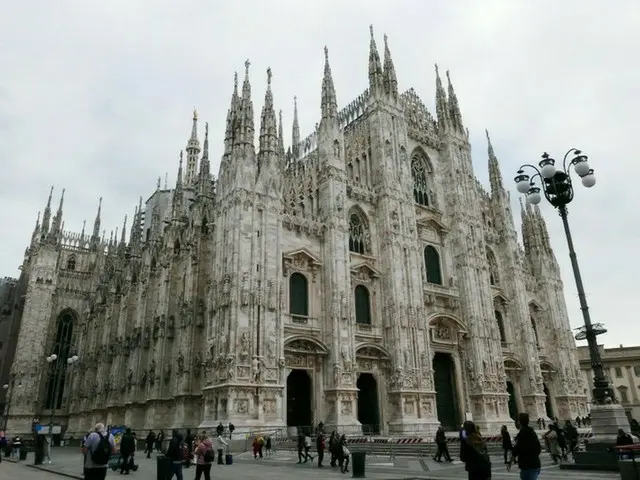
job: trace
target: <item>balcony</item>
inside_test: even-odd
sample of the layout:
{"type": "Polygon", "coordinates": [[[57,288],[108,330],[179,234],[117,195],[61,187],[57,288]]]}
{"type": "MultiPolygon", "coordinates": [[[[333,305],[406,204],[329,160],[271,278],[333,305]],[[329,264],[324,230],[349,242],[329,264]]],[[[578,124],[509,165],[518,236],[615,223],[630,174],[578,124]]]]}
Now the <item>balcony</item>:
{"type": "Polygon", "coordinates": [[[285,314],[285,328],[292,330],[301,330],[306,332],[311,331],[320,331],[320,326],[319,319],[315,317],[297,315],[285,314]]]}
{"type": "Polygon", "coordinates": [[[368,324],[356,323],[356,335],[363,337],[367,339],[378,339],[382,338],[382,331],[381,327],[373,325],[368,324]]]}

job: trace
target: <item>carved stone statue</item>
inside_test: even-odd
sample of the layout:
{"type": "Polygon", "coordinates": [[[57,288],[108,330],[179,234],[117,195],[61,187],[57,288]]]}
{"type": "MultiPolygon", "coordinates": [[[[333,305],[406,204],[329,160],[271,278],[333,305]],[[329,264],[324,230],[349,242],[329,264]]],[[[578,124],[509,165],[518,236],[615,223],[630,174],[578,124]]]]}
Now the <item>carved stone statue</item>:
{"type": "Polygon", "coordinates": [[[150,385],[154,385],[155,381],[156,365],[155,359],[152,359],[149,369],[149,381],[150,385]]]}
{"type": "Polygon", "coordinates": [[[239,343],[240,349],[240,355],[243,359],[244,358],[248,357],[250,348],[248,335],[246,333],[242,333],[240,337],[239,343]]]}
{"type": "Polygon", "coordinates": [[[258,357],[254,357],[252,361],[252,375],[254,383],[260,383],[261,379],[261,362],[259,358],[258,357]]]}
{"type": "Polygon", "coordinates": [[[177,374],[178,376],[182,376],[185,372],[185,366],[184,362],[185,362],[182,352],[180,352],[177,359],[177,374]]]}

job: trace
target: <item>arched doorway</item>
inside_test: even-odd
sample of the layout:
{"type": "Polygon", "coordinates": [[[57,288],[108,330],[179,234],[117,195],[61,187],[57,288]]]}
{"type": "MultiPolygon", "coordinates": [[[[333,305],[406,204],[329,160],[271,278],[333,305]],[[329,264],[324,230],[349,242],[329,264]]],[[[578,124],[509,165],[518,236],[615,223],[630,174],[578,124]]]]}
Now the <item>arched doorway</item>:
{"type": "Polygon", "coordinates": [[[547,417],[551,419],[554,419],[555,417],[551,400],[550,392],[546,383],[544,384],[543,385],[543,391],[545,395],[545,408],[547,417]]]}
{"type": "Polygon", "coordinates": [[[373,374],[369,373],[361,373],[358,378],[356,386],[359,390],[358,395],[358,409],[357,414],[358,421],[362,424],[363,434],[368,435],[378,435],[380,432],[380,419],[377,382],[373,374]]]}
{"type": "Polygon", "coordinates": [[[447,431],[457,430],[459,424],[458,403],[455,378],[455,365],[451,354],[438,352],[434,356],[433,361],[434,379],[438,420],[447,431]]]}
{"type": "Polygon", "coordinates": [[[288,375],[286,384],[287,392],[287,426],[292,427],[298,427],[311,428],[313,423],[312,414],[312,383],[311,378],[306,370],[302,369],[295,369],[288,375]]]}
{"type": "Polygon", "coordinates": [[[513,384],[510,380],[506,382],[507,390],[508,395],[509,393],[508,403],[508,407],[509,415],[514,421],[517,419],[518,411],[515,395],[515,389],[513,384]]]}

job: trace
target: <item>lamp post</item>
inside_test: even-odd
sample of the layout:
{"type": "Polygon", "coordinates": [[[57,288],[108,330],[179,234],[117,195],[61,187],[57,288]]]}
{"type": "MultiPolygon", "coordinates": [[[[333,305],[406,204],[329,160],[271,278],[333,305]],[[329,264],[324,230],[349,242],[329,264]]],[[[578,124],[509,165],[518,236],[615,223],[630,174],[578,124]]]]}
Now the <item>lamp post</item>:
{"type": "Polygon", "coordinates": [[[584,326],[577,329],[576,340],[587,340],[591,365],[594,377],[593,400],[595,404],[601,405],[615,401],[615,395],[604,372],[603,364],[598,346],[596,337],[601,334],[606,333],[606,329],[599,323],[593,324],[590,317],[589,310],[568,220],[568,214],[567,205],[574,199],[574,191],[570,173],[572,166],[574,172],[579,176],[584,187],[589,188],[593,187],[596,182],[594,170],[590,168],[587,156],[582,154],[580,150],[572,148],[565,154],[560,169],[556,165],[556,161],[545,152],[537,166],[529,164],[522,165],[518,171],[515,180],[518,192],[526,195],[528,202],[535,206],[542,201],[541,190],[550,204],[557,209],[562,220],[568,246],[571,263],[579,298],[580,308],[582,312],[584,326]],[[525,168],[534,172],[531,176],[525,173],[525,168]],[[536,186],[535,181],[539,176],[541,187],[536,186]]]}
{"type": "Polygon", "coordinates": [[[50,410],[49,429],[48,434],[50,447],[52,444],[52,435],[54,415],[56,409],[59,392],[60,381],[62,376],[62,373],[67,367],[72,365],[79,361],[79,357],[75,354],[69,357],[64,361],[56,354],[54,353],[46,357],[46,362],[54,367],[52,372],[53,378],[53,395],[51,399],[50,410]]]}

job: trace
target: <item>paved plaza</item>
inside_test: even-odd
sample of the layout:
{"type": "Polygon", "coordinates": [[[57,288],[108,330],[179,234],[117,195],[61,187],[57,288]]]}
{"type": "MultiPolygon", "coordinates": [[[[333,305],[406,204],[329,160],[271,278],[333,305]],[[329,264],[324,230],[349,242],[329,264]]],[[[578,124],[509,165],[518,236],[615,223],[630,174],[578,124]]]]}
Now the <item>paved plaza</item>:
{"type": "MultiPolygon", "coordinates": [[[[304,477],[308,479],[347,478],[351,478],[351,474],[342,475],[338,470],[327,467],[321,469],[314,463],[297,465],[294,452],[274,452],[273,457],[255,461],[249,452],[234,455],[234,466],[213,466],[212,479],[262,479],[277,478],[281,480],[297,479],[304,477]]],[[[425,458],[393,458],[377,456],[368,456],[366,477],[370,479],[408,480],[419,479],[445,480],[467,478],[463,463],[459,462],[452,464],[441,464],[425,458]]],[[[26,462],[15,463],[4,461],[0,465],[0,477],[14,480],[46,480],[67,477],[82,479],[82,457],[76,448],[55,448],[52,453],[52,463],[44,465],[40,468],[34,468],[32,453],[26,462]]],[[[611,480],[620,478],[618,473],[590,472],[577,472],[561,470],[543,454],[543,472],[540,479],[587,480],[611,480]]],[[[141,480],[156,480],[156,461],[154,455],[150,460],[138,454],[139,470],[129,477],[141,480]]],[[[492,478],[519,479],[517,467],[508,473],[505,468],[500,457],[496,457],[491,459],[494,465],[492,478]]],[[[195,468],[184,469],[185,480],[191,480],[195,474],[195,468]]],[[[121,477],[118,472],[109,471],[107,478],[121,477]]]]}

